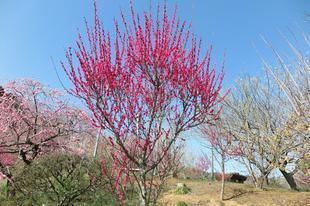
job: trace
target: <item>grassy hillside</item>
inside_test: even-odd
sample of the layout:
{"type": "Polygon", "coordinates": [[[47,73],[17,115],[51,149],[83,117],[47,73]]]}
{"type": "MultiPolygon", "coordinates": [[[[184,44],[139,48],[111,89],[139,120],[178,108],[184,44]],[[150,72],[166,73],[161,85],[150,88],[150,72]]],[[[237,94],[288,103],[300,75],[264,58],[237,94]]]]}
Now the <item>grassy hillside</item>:
{"type": "Polygon", "coordinates": [[[219,201],[220,182],[211,182],[200,180],[183,180],[171,179],[169,182],[169,189],[163,196],[159,202],[163,205],[172,206],[176,205],[177,202],[182,201],[186,202],[190,206],[220,206],[242,206],[240,205],[248,206],[271,206],[275,205],[284,206],[310,206],[310,192],[293,192],[285,189],[273,188],[268,188],[264,190],[260,190],[247,185],[235,183],[226,183],[225,199],[224,203],[219,201]],[[184,183],[192,190],[191,193],[183,195],[177,194],[175,192],[175,187],[178,182],[184,183]]]}
{"type": "MultiPolygon", "coordinates": [[[[310,206],[310,192],[293,192],[286,189],[274,188],[268,188],[264,190],[260,190],[248,185],[235,183],[226,183],[225,200],[224,202],[219,201],[220,182],[211,182],[204,180],[192,180],[170,179],[168,182],[168,188],[159,201],[159,206],[176,206],[178,202],[185,202],[189,206],[310,206]],[[187,194],[178,194],[175,192],[177,183],[183,183],[191,189],[191,192],[187,194]]],[[[6,199],[5,194],[6,193],[4,184],[5,182],[0,183],[1,188],[0,195],[0,206],[15,206],[14,202],[6,199]]],[[[102,204],[98,202],[98,204],[93,204],[98,206],[102,204]]],[[[137,204],[129,204],[133,206],[137,204]]],[[[111,206],[115,205],[111,203],[111,206]]]]}

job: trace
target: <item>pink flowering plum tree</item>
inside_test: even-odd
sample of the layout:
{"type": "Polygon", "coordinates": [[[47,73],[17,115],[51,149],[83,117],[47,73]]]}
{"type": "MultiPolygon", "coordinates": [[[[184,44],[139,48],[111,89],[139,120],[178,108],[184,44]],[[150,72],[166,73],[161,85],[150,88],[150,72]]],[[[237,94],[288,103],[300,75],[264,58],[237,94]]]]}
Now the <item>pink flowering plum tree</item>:
{"type": "Polygon", "coordinates": [[[197,39],[186,22],[178,19],[175,10],[170,18],[165,4],[163,8],[158,6],[154,16],[153,11],[145,12],[141,15],[136,13],[131,2],[131,17],[129,22],[122,13],[122,28],[116,20],[113,36],[103,28],[95,6],[94,25],[91,29],[86,22],[86,38],[79,34],[74,51],[70,46],[66,54],[67,62],[62,62],[62,66],[73,86],[68,92],[84,101],[91,112],[93,123],[105,131],[110,143],[110,152],[114,158],[115,185],[125,184],[128,175],[134,176],[141,200],[141,205],[149,205],[156,202],[156,195],[153,194],[154,176],[159,165],[165,158],[174,142],[178,139],[183,132],[217,118],[219,114],[218,105],[222,100],[220,96],[224,74],[222,69],[218,74],[215,67],[211,62],[211,48],[203,52],[201,41],[197,39]]]}
{"type": "Polygon", "coordinates": [[[57,90],[52,90],[45,87],[41,84],[35,81],[28,79],[24,79],[16,81],[11,81],[1,90],[0,97],[0,174],[12,183],[12,173],[10,170],[10,166],[20,159],[24,164],[29,165],[39,156],[58,149],[70,149],[68,142],[72,143],[78,141],[78,136],[87,126],[86,115],[83,111],[70,107],[67,102],[57,90]]]}

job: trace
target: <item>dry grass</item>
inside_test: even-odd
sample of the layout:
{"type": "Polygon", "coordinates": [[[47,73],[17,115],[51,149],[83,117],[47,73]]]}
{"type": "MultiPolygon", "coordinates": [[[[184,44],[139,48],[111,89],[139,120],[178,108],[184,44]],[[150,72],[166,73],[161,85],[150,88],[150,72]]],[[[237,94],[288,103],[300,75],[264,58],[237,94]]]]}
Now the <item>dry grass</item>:
{"type": "Polygon", "coordinates": [[[199,180],[182,180],[172,179],[168,181],[169,187],[169,191],[166,192],[160,200],[161,205],[174,206],[179,201],[184,201],[190,206],[218,206],[222,205],[229,206],[274,206],[310,206],[310,192],[293,192],[283,189],[278,189],[270,188],[266,190],[260,190],[247,185],[234,183],[227,183],[226,186],[225,196],[225,200],[222,204],[219,200],[220,183],[216,182],[211,182],[199,180]],[[185,183],[188,187],[192,189],[191,193],[184,195],[178,195],[174,193],[175,186],[177,182],[185,183]]]}

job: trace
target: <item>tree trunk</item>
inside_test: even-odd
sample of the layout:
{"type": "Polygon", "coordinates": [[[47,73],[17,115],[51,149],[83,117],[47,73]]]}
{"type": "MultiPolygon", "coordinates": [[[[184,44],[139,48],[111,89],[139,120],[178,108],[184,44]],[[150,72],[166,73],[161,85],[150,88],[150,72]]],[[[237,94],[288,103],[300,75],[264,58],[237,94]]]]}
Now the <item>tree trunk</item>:
{"type": "Polygon", "coordinates": [[[259,186],[260,189],[263,189],[264,184],[267,184],[268,186],[268,177],[267,179],[268,173],[266,172],[262,172],[260,179],[259,186]]]}
{"type": "Polygon", "coordinates": [[[140,169],[140,184],[139,182],[140,186],[140,206],[148,206],[149,204],[147,198],[146,178],[146,176],[145,169],[140,169]]]}
{"type": "Polygon", "coordinates": [[[265,177],[266,185],[270,186],[269,185],[269,180],[268,176],[265,177]]]}
{"type": "Polygon", "coordinates": [[[280,169],[280,171],[283,175],[289,185],[291,190],[299,191],[298,190],[297,185],[294,179],[293,174],[289,173],[287,173],[284,169],[280,169]]]}
{"type": "Polygon", "coordinates": [[[221,166],[222,173],[221,178],[221,187],[220,200],[223,200],[224,199],[224,195],[225,179],[225,169],[224,158],[222,155],[221,166]]]}
{"type": "Polygon", "coordinates": [[[8,199],[14,197],[15,195],[15,191],[12,184],[9,180],[7,180],[6,187],[6,196],[8,199]]]}
{"type": "Polygon", "coordinates": [[[176,170],[175,169],[172,173],[172,177],[174,178],[178,178],[178,171],[176,170]]]}
{"type": "Polygon", "coordinates": [[[140,206],[147,206],[148,205],[146,197],[146,194],[144,186],[143,185],[141,189],[140,200],[140,206]]]}
{"type": "Polygon", "coordinates": [[[101,131],[101,129],[99,129],[97,135],[94,149],[93,153],[93,157],[96,158],[98,148],[99,144],[100,137],[101,131]]]}
{"type": "Polygon", "coordinates": [[[248,173],[249,173],[252,180],[252,182],[254,186],[254,187],[258,188],[259,187],[258,180],[258,179],[255,174],[251,165],[250,161],[248,160],[247,160],[249,162],[245,162],[247,161],[242,157],[243,164],[246,166],[248,173]]]}
{"type": "Polygon", "coordinates": [[[211,180],[214,181],[215,180],[214,169],[214,156],[213,145],[211,149],[212,154],[211,159],[211,180]]]}

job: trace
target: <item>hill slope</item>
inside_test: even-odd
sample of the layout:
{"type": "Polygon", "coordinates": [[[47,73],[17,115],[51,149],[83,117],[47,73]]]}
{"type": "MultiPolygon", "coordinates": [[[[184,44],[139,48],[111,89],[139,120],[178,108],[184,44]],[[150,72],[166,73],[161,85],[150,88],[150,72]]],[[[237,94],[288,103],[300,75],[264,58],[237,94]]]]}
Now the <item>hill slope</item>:
{"type": "Polygon", "coordinates": [[[169,191],[164,194],[160,201],[161,205],[174,206],[179,201],[184,201],[190,206],[220,206],[218,205],[225,206],[271,206],[275,205],[284,206],[310,206],[310,192],[293,192],[285,189],[273,188],[268,188],[265,190],[260,190],[244,184],[230,183],[226,183],[225,200],[222,204],[219,200],[220,182],[211,182],[200,180],[184,180],[170,179],[169,182],[169,191]],[[184,195],[179,195],[174,193],[175,187],[178,182],[185,183],[188,187],[192,189],[191,193],[184,195]]]}

